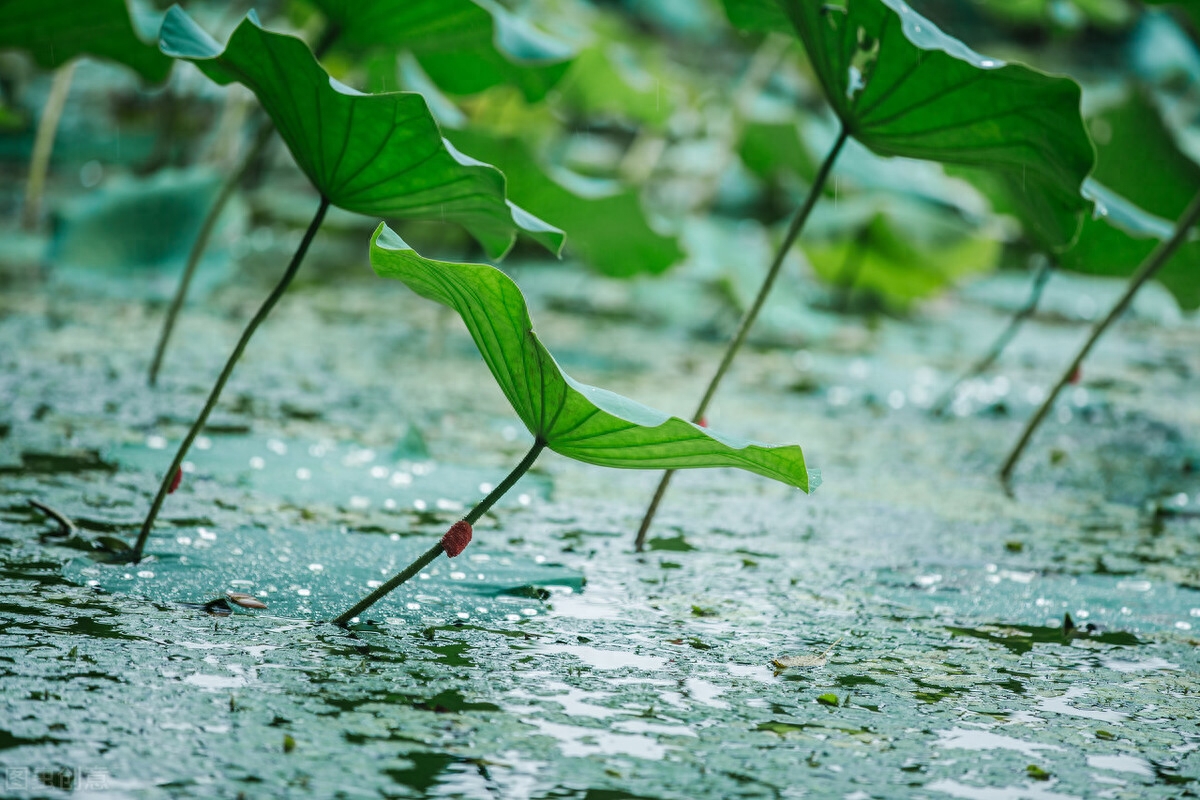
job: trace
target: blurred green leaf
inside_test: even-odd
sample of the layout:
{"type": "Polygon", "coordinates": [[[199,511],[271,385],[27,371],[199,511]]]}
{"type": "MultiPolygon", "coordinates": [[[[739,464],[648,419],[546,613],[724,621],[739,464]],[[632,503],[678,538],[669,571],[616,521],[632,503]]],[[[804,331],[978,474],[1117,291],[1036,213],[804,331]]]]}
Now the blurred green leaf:
{"type": "Polygon", "coordinates": [[[306,45],[297,38],[263,30],[252,14],[240,23],[224,49],[177,6],[168,11],[161,35],[161,47],[167,54],[194,62],[208,77],[221,84],[241,82],[258,96],[302,170],[325,197],[340,208],[377,217],[453,221],[467,229],[493,258],[502,256],[511,246],[519,229],[554,253],[562,249],[562,233],[506,200],[504,175],[495,168],[460,153],[443,139],[423,97],[414,93],[362,94],[335,81],[321,68],[306,45]]]}
{"type": "Polygon", "coordinates": [[[866,291],[881,297],[888,306],[902,310],[914,300],[933,295],[966,275],[988,271],[996,265],[1002,247],[994,236],[953,226],[930,207],[921,212],[914,203],[882,207],[857,234],[807,243],[803,248],[817,274],[826,281],[845,290],[866,291]]]}
{"type": "Polygon", "coordinates": [[[740,30],[766,32],[775,32],[794,34],[795,30],[783,9],[773,0],[723,0],[726,13],[731,24],[740,30]]]}
{"type": "Polygon", "coordinates": [[[1200,184],[1200,167],[1180,151],[1155,106],[1145,94],[1131,90],[1120,102],[1098,109],[1091,114],[1088,122],[1098,154],[1094,178],[1147,212],[1173,221],[1184,209],[1200,184]]]}
{"type": "Polygon", "coordinates": [[[1135,19],[1134,8],[1125,0],[974,0],[974,4],[991,18],[1007,24],[1047,26],[1057,29],[1075,30],[1090,25],[1107,30],[1119,29],[1126,26],[1135,19]]]}
{"type": "MultiPolygon", "coordinates": [[[[1038,206],[1076,216],[1086,207],[1079,188],[1093,166],[1094,154],[1080,115],[1080,89],[1075,82],[979,55],[898,0],[854,0],[848,3],[820,3],[809,0],[724,0],[731,20],[759,30],[780,30],[780,11],[800,38],[827,99],[849,134],[876,153],[986,168],[1038,198],[1038,206]]],[[[1075,235],[1054,224],[1043,233],[1065,247],[1075,235]]]]}
{"type": "MultiPolygon", "coordinates": [[[[1075,243],[1057,255],[1057,263],[1065,269],[1088,274],[1125,277],[1131,275],[1159,242],[1172,236],[1175,219],[1183,212],[1200,183],[1200,167],[1180,151],[1153,104],[1142,93],[1134,92],[1090,115],[1089,122],[1098,153],[1095,175],[1083,183],[1082,195],[1093,211],[1085,217],[1075,243]]],[[[980,170],[961,171],[987,194],[997,212],[1015,215],[1038,246],[1053,250],[1054,238],[1042,235],[1050,212],[1035,205],[1037,197],[980,170]]],[[[1156,276],[1185,310],[1200,307],[1200,242],[1185,242],[1156,276]]]]}
{"type": "Polygon", "coordinates": [[[644,469],[718,467],[738,467],[808,491],[816,486],[818,477],[809,473],[799,446],[769,446],[724,436],[602,389],[579,383],[565,374],[534,332],[525,301],[517,285],[500,270],[484,265],[440,262],[422,258],[383,224],[372,240],[371,262],[378,275],[399,279],[420,295],[454,309],[461,315],[481,354],[506,397],[531,433],[554,451],[577,460],[601,466],[644,469]]]}
{"type": "Polygon", "coordinates": [[[795,121],[759,121],[751,120],[744,125],[739,146],[739,155],[746,167],[758,177],[764,179],[776,178],[781,172],[790,171],[809,181],[815,175],[817,167],[802,140],[795,121]]]}
{"type": "MultiPolygon", "coordinates": [[[[1096,203],[1096,213],[1085,221],[1078,243],[1059,258],[1063,268],[1091,274],[1125,276],[1130,275],[1161,240],[1169,237],[1177,220],[1200,186],[1200,167],[1180,151],[1150,99],[1138,92],[1131,92],[1123,101],[1095,112],[1089,121],[1098,152],[1095,180],[1086,186],[1096,203]]],[[[1200,242],[1192,241],[1184,244],[1156,276],[1186,310],[1200,307],[1200,242]]]]}
{"type": "Polygon", "coordinates": [[[558,88],[561,106],[583,116],[625,120],[657,127],[664,125],[670,118],[675,108],[677,81],[667,76],[665,64],[646,48],[638,49],[628,43],[614,41],[592,46],[581,52],[558,88]]]}
{"type": "Polygon", "coordinates": [[[569,234],[568,251],[599,272],[614,277],[628,277],[642,273],[659,274],[684,258],[684,254],[674,238],[657,233],[647,224],[638,194],[631,188],[617,188],[589,195],[563,185],[537,161],[524,140],[510,137],[494,137],[475,130],[464,130],[451,133],[454,141],[464,149],[503,169],[508,180],[508,192],[513,201],[569,234]]]}
{"type": "Polygon", "coordinates": [[[312,0],[339,32],[338,46],[359,54],[364,49],[381,47],[412,52],[429,75],[445,92],[461,95],[473,94],[496,85],[509,84],[519,87],[528,101],[539,101],[567,70],[574,55],[572,48],[542,32],[491,0],[312,0]]]}
{"type": "Polygon", "coordinates": [[[54,69],[78,56],[90,56],[120,63],[135,71],[147,82],[158,83],[165,79],[172,65],[171,60],[140,38],[135,28],[125,0],[88,0],[84,2],[48,2],[44,0],[0,0],[0,50],[12,48],[28,51],[38,65],[47,69],[54,69]]]}

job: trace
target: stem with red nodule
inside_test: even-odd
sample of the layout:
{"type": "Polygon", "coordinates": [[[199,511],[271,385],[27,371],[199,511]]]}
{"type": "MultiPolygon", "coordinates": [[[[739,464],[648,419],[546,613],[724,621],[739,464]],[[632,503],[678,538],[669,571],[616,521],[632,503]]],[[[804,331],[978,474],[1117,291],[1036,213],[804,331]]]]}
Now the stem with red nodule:
{"type": "Polygon", "coordinates": [[[1173,235],[1161,243],[1147,256],[1131,279],[1124,293],[1103,320],[1096,324],[1088,338],[1037,411],[1027,424],[1021,436],[1002,466],[999,476],[1003,486],[1008,492],[1013,469],[1036,430],[1048,414],[1060,392],[1080,371],[1083,362],[1101,336],[1128,308],[1138,290],[1167,263],[1200,220],[1200,193],[1197,193],[1178,220],[1173,235]]]}
{"type": "Polygon", "coordinates": [[[452,525],[442,539],[405,568],[345,612],[332,621],[337,625],[345,628],[355,619],[381,599],[412,578],[444,552],[453,557],[459,555],[470,540],[472,526],[505,494],[509,491],[531,467],[546,446],[546,442],[539,436],[523,459],[496,488],[482,500],[461,520],[452,525]]]}

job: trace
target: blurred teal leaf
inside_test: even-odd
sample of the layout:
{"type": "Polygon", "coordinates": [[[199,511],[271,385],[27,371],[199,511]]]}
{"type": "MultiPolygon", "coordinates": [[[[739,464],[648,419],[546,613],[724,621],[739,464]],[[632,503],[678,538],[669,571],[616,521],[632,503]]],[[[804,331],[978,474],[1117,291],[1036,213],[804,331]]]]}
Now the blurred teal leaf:
{"type": "Polygon", "coordinates": [[[589,195],[578,193],[559,182],[539,164],[524,141],[513,137],[496,137],[474,130],[452,132],[452,139],[465,149],[502,168],[508,180],[509,196],[524,208],[569,233],[568,251],[600,273],[615,277],[629,277],[641,273],[659,274],[683,259],[684,254],[674,238],[657,233],[647,224],[638,194],[634,189],[625,188],[589,195]]]}
{"type": "Polygon", "coordinates": [[[383,224],[372,239],[371,262],[378,275],[399,279],[417,293],[459,312],[497,383],[530,432],[554,451],[577,460],[601,466],[644,469],[718,467],[737,467],[807,490],[815,488],[818,478],[807,471],[801,447],[764,445],[724,436],[608,391],[577,382],[564,373],[534,332],[525,301],[517,285],[500,270],[484,265],[440,262],[422,258],[383,224]]]}
{"type": "MultiPolygon", "coordinates": [[[[850,135],[879,155],[908,157],[985,168],[1037,198],[1036,204],[1074,218],[1086,207],[1079,190],[1095,159],[1080,113],[1080,88],[1075,82],[979,55],[898,0],[850,0],[822,3],[811,0],[724,0],[732,22],[760,30],[782,30],[781,15],[803,42],[813,69],[833,109],[850,135]]],[[[1076,232],[1061,227],[1062,214],[1049,215],[1045,236],[1066,247],[1076,232]]]]}
{"type": "Polygon", "coordinates": [[[444,139],[420,94],[399,92],[366,96],[330,78],[300,39],[263,30],[252,13],[239,24],[224,49],[176,5],[167,13],[160,38],[164,53],[194,62],[208,77],[220,84],[242,82],[258,96],[302,170],[332,205],[375,217],[453,221],[467,229],[493,258],[502,256],[511,246],[519,230],[555,253],[563,243],[562,233],[506,200],[504,175],[497,169],[462,154],[444,139]]]}
{"type": "Polygon", "coordinates": [[[337,29],[339,46],[355,52],[378,47],[412,52],[432,79],[447,93],[461,95],[474,94],[501,83],[517,86],[530,102],[542,99],[567,70],[574,53],[570,46],[553,38],[491,0],[313,0],[337,29]]]}
{"type": "Polygon", "coordinates": [[[29,52],[38,65],[47,69],[54,69],[78,56],[90,56],[120,63],[135,71],[147,82],[158,83],[165,79],[173,63],[152,45],[144,42],[138,35],[125,0],[88,0],[84,2],[48,2],[44,0],[0,0],[0,49],[20,49],[29,52]]]}

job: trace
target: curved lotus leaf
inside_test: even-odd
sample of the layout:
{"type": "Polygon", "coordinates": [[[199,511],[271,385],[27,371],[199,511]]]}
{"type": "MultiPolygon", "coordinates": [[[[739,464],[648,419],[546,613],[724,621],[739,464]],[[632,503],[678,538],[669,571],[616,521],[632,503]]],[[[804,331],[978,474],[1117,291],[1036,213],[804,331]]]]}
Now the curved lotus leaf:
{"type": "Polygon", "coordinates": [[[1054,224],[1042,233],[1058,247],[1069,246],[1076,232],[1062,227],[1063,216],[1076,222],[1086,205],[1079,187],[1092,169],[1095,157],[1080,114],[1080,87],[1073,81],[979,55],[898,0],[843,0],[823,3],[812,0],[725,0],[730,20],[753,29],[780,30],[785,19],[801,40],[827,99],[849,134],[878,154],[933,160],[942,163],[986,168],[1036,198],[1035,203],[1048,211],[1054,224]]]}
{"type": "Polygon", "coordinates": [[[529,102],[540,100],[565,73],[574,54],[571,47],[551,37],[490,0],[314,0],[317,5],[339,32],[338,45],[356,51],[376,47],[412,51],[431,78],[447,93],[463,95],[476,93],[499,84],[517,85],[529,102]]]}
{"type": "Polygon", "coordinates": [[[439,262],[422,258],[382,223],[373,237],[370,258],[378,275],[399,279],[418,294],[452,308],[460,314],[495,379],[526,427],[552,450],[573,459],[602,466],[645,469],[716,467],[738,467],[810,491],[820,480],[805,468],[804,456],[799,446],[770,446],[724,436],[602,389],[583,384],[565,374],[534,332],[525,300],[516,284],[502,272],[488,265],[439,262]]]}
{"type": "MultiPolygon", "coordinates": [[[[1094,112],[1089,119],[1098,146],[1096,174],[1083,183],[1082,194],[1090,206],[1074,245],[1058,254],[1056,261],[1062,268],[1082,273],[1123,277],[1131,275],[1160,241],[1172,237],[1175,219],[1181,215],[1200,184],[1200,167],[1179,150],[1154,105],[1145,97],[1133,92],[1123,100],[1094,112]]],[[[1155,276],[1185,309],[1200,308],[1200,241],[1185,242],[1155,276]]],[[[1017,216],[1034,242],[1048,249],[1053,245],[1039,234],[1038,222],[1046,223],[1042,210],[1030,204],[1036,198],[1020,191],[1020,187],[996,183],[990,175],[977,173],[965,175],[987,193],[997,210],[1017,216]]]]}
{"type": "Polygon", "coordinates": [[[475,130],[451,132],[450,137],[465,149],[482,157],[502,168],[508,180],[510,197],[525,208],[572,234],[566,250],[600,273],[614,277],[631,277],[638,274],[660,274],[685,257],[675,238],[657,233],[647,223],[638,194],[633,188],[622,188],[592,195],[574,191],[539,164],[524,141],[514,137],[497,137],[475,130]]]}
{"type": "Polygon", "coordinates": [[[221,85],[237,81],[254,91],[302,170],[331,203],[347,210],[378,217],[453,221],[467,229],[494,259],[509,250],[518,229],[557,254],[564,234],[506,201],[504,175],[495,168],[464,155],[443,139],[422,95],[403,92],[365,95],[341,84],[327,75],[302,40],[262,29],[252,13],[239,24],[224,49],[177,6],[169,11],[163,23],[160,46],[166,54],[194,62],[207,76],[221,85]]]}
{"type": "Polygon", "coordinates": [[[78,56],[84,55],[108,60],[125,65],[136,72],[147,82],[158,83],[166,78],[172,65],[172,61],[138,36],[125,0],[88,0],[84,2],[47,2],[43,0],[0,0],[0,49],[21,49],[30,53],[37,64],[45,69],[54,69],[78,56]]]}

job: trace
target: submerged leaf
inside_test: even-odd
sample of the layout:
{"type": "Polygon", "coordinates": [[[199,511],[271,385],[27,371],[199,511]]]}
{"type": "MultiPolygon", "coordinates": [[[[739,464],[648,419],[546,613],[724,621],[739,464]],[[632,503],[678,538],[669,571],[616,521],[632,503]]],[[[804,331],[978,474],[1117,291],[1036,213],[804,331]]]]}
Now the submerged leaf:
{"type": "Polygon", "coordinates": [[[339,31],[338,44],[355,52],[377,47],[410,51],[439,87],[452,94],[474,94],[496,85],[507,84],[518,86],[528,101],[538,101],[562,78],[574,54],[569,45],[552,38],[490,0],[314,0],[316,4],[339,31]]]}
{"type": "Polygon", "coordinates": [[[165,53],[194,62],[208,77],[221,84],[241,82],[258,96],[302,170],[331,203],[347,210],[378,217],[456,221],[478,239],[492,258],[508,251],[519,229],[554,253],[561,248],[564,234],[506,200],[504,175],[495,168],[464,155],[443,139],[422,95],[404,92],[364,95],[330,78],[301,39],[261,29],[252,13],[239,24],[224,49],[177,6],[168,12],[162,28],[161,47],[165,53]]]}
{"type": "Polygon", "coordinates": [[[555,452],[583,462],[612,467],[648,469],[714,467],[737,467],[810,491],[820,479],[808,472],[800,446],[769,446],[724,436],[602,389],[577,382],[564,373],[533,330],[525,300],[516,284],[502,272],[487,265],[440,262],[423,258],[405,244],[393,231],[381,224],[371,242],[371,263],[378,275],[399,279],[420,295],[456,310],[462,317],[491,372],[527,429],[555,452]]]}
{"type": "Polygon", "coordinates": [[[0,0],[0,50],[14,48],[28,51],[40,67],[54,69],[78,56],[84,55],[108,60],[125,65],[139,74],[146,82],[157,83],[165,79],[173,63],[152,45],[143,41],[138,35],[125,0],[88,0],[84,2],[47,2],[43,0],[0,0]]]}
{"type": "MultiPolygon", "coordinates": [[[[754,29],[781,30],[784,18],[803,43],[827,99],[849,134],[879,155],[908,157],[985,168],[1020,187],[1043,209],[1060,211],[1076,224],[1044,231],[1061,247],[1074,240],[1079,215],[1086,206],[1079,189],[1094,164],[1093,150],[1080,115],[1080,88],[1074,81],[979,55],[898,0],[843,0],[839,3],[822,3],[811,0],[724,0],[731,21],[754,29]]],[[[1050,221],[1061,223],[1061,214],[1051,214],[1050,221]]]]}

